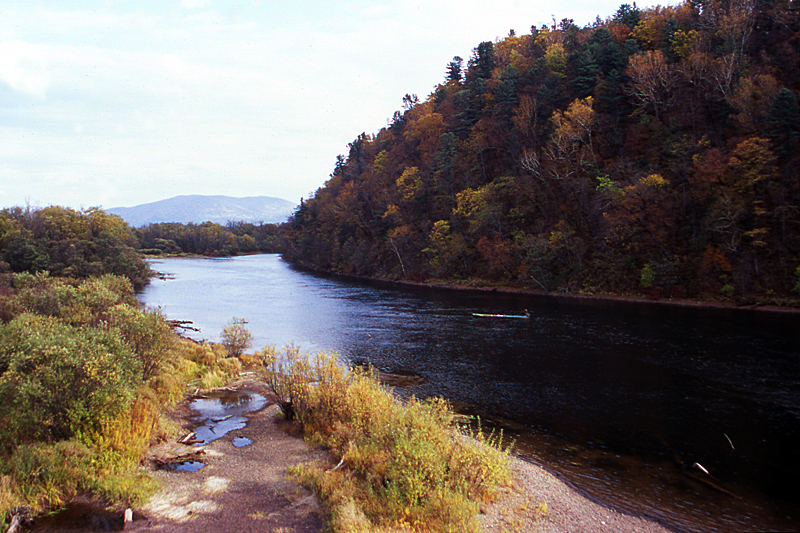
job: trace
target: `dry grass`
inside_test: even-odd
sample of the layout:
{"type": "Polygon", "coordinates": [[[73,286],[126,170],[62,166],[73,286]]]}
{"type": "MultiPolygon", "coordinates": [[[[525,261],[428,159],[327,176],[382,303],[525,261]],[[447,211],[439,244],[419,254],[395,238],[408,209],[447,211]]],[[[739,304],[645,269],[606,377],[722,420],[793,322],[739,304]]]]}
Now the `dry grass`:
{"type": "Polygon", "coordinates": [[[338,532],[401,531],[478,531],[477,517],[480,502],[494,500],[498,489],[511,483],[508,450],[502,449],[501,439],[485,439],[478,431],[465,438],[450,407],[443,399],[420,401],[413,398],[405,404],[398,403],[389,390],[383,389],[370,371],[343,368],[334,354],[303,355],[294,347],[288,347],[280,355],[265,359],[264,377],[278,397],[284,400],[284,413],[295,417],[307,438],[330,449],[340,465],[303,464],[291,471],[323,498],[329,510],[332,528],[338,532]]]}

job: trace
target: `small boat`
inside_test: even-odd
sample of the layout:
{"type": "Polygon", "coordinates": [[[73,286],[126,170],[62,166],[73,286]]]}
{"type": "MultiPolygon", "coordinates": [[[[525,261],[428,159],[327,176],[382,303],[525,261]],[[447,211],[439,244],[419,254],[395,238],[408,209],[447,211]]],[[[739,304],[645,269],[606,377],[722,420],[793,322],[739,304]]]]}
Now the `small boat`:
{"type": "Polygon", "coordinates": [[[473,313],[473,316],[477,317],[490,318],[501,318],[524,319],[530,319],[530,314],[526,309],[524,315],[517,315],[495,314],[473,313]]]}

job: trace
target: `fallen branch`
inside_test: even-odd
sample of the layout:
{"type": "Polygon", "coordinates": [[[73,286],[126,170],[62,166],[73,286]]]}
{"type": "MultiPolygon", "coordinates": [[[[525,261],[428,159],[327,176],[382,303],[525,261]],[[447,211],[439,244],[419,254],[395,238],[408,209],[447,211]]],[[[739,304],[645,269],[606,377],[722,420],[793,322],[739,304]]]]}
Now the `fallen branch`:
{"type": "Polygon", "coordinates": [[[685,474],[691,478],[699,482],[704,484],[713,489],[734,498],[738,500],[742,500],[742,498],[734,493],[709,480],[697,475],[687,471],[685,474]]]}
{"type": "Polygon", "coordinates": [[[192,321],[168,320],[167,322],[173,329],[180,328],[184,330],[188,330],[198,332],[201,330],[187,325],[193,323],[192,321]]]}
{"type": "Polygon", "coordinates": [[[17,533],[23,527],[27,527],[32,525],[33,521],[30,515],[30,508],[20,506],[11,510],[10,514],[11,518],[10,525],[6,533],[17,533]]]}
{"type": "Polygon", "coordinates": [[[338,470],[344,463],[344,456],[337,465],[333,468],[327,471],[328,472],[332,472],[338,470]]]}
{"type": "Polygon", "coordinates": [[[726,438],[728,441],[730,445],[732,450],[735,450],[735,448],[730,438],[727,434],[723,433],[723,434],[726,438]]]}
{"type": "Polygon", "coordinates": [[[188,445],[203,442],[203,441],[204,440],[195,438],[196,437],[196,433],[195,432],[191,432],[178,441],[179,443],[188,445]]]}

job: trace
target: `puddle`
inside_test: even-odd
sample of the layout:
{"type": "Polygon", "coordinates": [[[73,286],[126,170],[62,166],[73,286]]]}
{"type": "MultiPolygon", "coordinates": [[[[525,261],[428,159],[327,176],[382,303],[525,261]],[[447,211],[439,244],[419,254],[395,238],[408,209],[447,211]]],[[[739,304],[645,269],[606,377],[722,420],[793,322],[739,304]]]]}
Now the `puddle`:
{"type": "MultiPolygon", "coordinates": [[[[107,510],[100,502],[82,499],[80,497],[56,512],[37,517],[34,526],[30,531],[34,533],[38,531],[48,532],[56,531],[94,532],[101,531],[122,531],[124,526],[124,511],[107,510]]],[[[135,515],[134,520],[142,518],[135,515]]]]}
{"type": "Polygon", "coordinates": [[[234,437],[232,442],[233,446],[237,447],[238,448],[245,447],[251,444],[252,444],[252,440],[248,438],[239,436],[238,437],[234,437]]]}
{"type": "Polygon", "coordinates": [[[198,442],[194,446],[201,446],[209,443],[223,436],[232,431],[244,428],[248,419],[242,415],[260,410],[268,404],[268,400],[260,394],[248,391],[226,391],[201,398],[197,398],[190,403],[190,408],[200,414],[194,420],[200,424],[194,430],[198,442]]]}
{"type": "Polygon", "coordinates": [[[198,421],[202,422],[202,425],[195,428],[196,438],[199,442],[194,443],[194,446],[202,446],[220,438],[232,431],[241,429],[246,426],[247,418],[239,416],[234,416],[220,420],[216,420],[212,418],[200,418],[198,421]]]}
{"type": "Polygon", "coordinates": [[[196,472],[205,467],[207,465],[203,462],[199,461],[185,461],[187,462],[173,464],[166,467],[167,470],[178,472],[196,472]]]}

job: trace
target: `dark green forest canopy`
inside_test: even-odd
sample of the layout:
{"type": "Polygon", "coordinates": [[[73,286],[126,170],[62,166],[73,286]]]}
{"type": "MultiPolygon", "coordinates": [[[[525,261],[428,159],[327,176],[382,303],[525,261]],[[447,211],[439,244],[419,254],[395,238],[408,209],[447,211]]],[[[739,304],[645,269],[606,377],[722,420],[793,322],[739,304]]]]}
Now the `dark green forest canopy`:
{"type": "Polygon", "coordinates": [[[246,253],[278,253],[283,250],[278,234],[279,225],[263,223],[256,224],[238,221],[229,223],[224,226],[211,222],[205,222],[200,224],[162,223],[154,223],[135,230],[141,251],[150,254],[187,254],[211,256],[228,256],[246,253]]]}
{"type": "Polygon", "coordinates": [[[773,302],[795,305],[800,287],[800,122],[800,22],[795,4],[787,0],[700,1],[642,10],[623,4],[613,16],[582,28],[567,19],[558,24],[531,28],[531,33],[478,44],[466,64],[459,56],[443,67],[444,79],[425,100],[407,94],[388,126],[373,134],[361,134],[348,145],[348,155],[339,157],[329,180],[299,207],[282,230],[288,258],[318,268],[359,275],[412,280],[476,280],[553,291],[604,292],[701,299],[773,302]]]}

